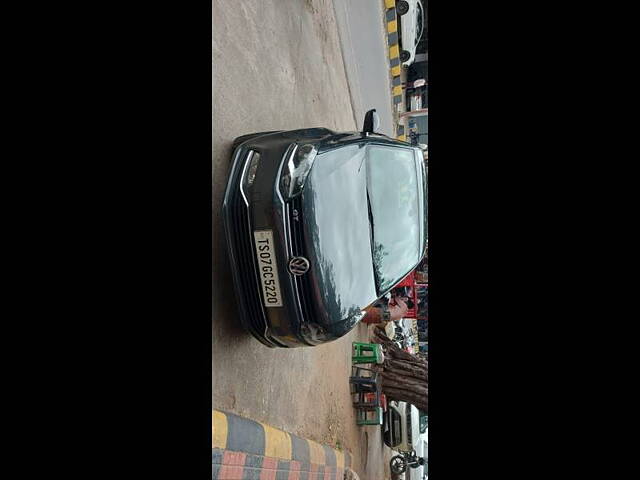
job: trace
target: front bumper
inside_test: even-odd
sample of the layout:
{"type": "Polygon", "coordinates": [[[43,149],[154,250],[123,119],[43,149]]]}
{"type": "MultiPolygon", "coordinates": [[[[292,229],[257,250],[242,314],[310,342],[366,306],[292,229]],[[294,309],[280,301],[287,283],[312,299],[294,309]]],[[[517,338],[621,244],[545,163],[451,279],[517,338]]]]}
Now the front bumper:
{"type": "Polygon", "coordinates": [[[289,257],[287,222],[287,207],[277,188],[280,168],[291,147],[291,141],[276,134],[264,137],[254,144],[251,139],[239,145],[234,151],[232,165],[223,204],[223,217],[234,285],[242,324],[254,337],[269,347],[295,347],[312,345],[300,335],[302,320],[298,306],[295,281],[286,268],[289,257]],[[283,307],[264,307],[253,238],[254,230],[271,230],[273,235],[275,261],[277,266],[283,307]],[[243,189],[242,181],[252,151],[260,154],[260,161],[253,185],[249,192],[243,189]]]}

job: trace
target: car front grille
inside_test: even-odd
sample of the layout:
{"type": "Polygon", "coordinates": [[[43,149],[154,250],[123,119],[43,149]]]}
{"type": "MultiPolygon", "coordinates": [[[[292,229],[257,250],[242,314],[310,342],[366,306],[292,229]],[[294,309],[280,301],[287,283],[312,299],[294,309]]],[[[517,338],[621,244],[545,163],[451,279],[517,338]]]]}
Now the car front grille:
{"type": "MultiPolygon", "coordinates": [[[[294,198],[287,204],[288,214],[291,252],[292,256],[302,256],[309,259],[304,245],[304,220],[302,212],[302,202],[300,196],[294,198]]],[[[315,322],[316,317],[313,311],[313,302],[311,280],[311,271],[301,276],[294,276],[294,280],[300,304],[300,308],[303,315],[303,321],[308,322],[315,322]]]]}
{"type": "Polygon", "coordinates": [[[246,317],[247,327],[261,338],[265,337],[266,319],[259,293],[260,289],[254,261],[255,257],[252,240],[252,231],[247,206],[242,196],[239,185],[233,193],[230,203],[231,209],[229,234],[236,252],[236,258],[237,264],[234,270],[238,278],[239,288],[236,294],[243,298],[239,299],[246,308],[246,317]]]}

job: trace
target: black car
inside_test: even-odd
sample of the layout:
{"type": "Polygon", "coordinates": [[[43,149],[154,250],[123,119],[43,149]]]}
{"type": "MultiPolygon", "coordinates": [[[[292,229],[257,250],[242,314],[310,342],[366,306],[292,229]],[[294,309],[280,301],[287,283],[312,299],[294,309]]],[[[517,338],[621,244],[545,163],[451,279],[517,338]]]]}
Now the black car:
{"type": "Polygon", "coordinates": [[[338,133],[322,128],[256,133],[235,139],[230,173],[223,204],[223,216],[229,255],[241,322],[258,340],[270,347],[313,346],[339,338],[349,332],[363,317],[363,309],[384,295],[421,261],[426,250],[427,232],[426,212],[427,180],[422,150],[374,132],[375,111],[368,111],[363,132],[338,133]]]}

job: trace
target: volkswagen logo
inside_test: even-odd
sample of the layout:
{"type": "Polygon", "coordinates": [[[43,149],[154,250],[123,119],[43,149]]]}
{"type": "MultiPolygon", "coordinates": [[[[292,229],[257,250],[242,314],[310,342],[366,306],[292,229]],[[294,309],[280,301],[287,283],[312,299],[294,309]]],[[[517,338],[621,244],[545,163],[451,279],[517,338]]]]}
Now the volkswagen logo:
{"type": "Polygon", "coordinates": [[[298,276],[302,275],[309,270],[310,264],[308,260],[304,257],[293,257],[289,262],[288,266],[291,274],[298,276]]]}

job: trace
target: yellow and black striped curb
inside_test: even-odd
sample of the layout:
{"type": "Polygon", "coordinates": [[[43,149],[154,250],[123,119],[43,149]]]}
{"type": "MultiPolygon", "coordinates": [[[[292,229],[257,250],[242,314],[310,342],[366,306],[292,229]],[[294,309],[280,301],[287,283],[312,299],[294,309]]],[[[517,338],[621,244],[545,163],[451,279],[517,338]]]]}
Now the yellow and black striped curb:
{"type": "MultiPolygon", "coordinates": [[[[384,0],[386,11],[385,10],[386,21],[387,37],[390,67],[392,82],[392,94],[394,106],[402,102],[402,97],[403,93],[400,75],[401,71],[400,52],[397,17],[395,8],[396,4],[396,0],[384,0]]],[[[405,141],[404,128],[402,125],[398,125],[396,138],[405,141]]]]}
{"type": "Polygon", "coordinates": [[[212,427],[212,449],[241,452],[251,455],[283,460],[330,467],[340,470],[351,467],[352,459],[350,452],[344,452],[311,440],[305,439],[265,424],[230,413],[217,410],[213,410],[212,427]]]}

